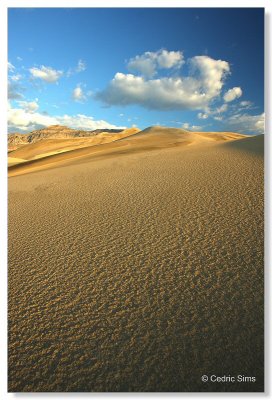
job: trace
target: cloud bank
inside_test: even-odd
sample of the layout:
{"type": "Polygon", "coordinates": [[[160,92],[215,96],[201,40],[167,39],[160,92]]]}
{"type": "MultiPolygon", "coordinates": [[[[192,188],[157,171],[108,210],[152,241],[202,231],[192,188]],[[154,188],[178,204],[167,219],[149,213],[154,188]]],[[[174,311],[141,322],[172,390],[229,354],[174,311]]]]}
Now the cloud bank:
{"type": "Polygon", "coordinates": [[[46,127],[52,125],[64,125],[70,128],[86,130],[105,129],[118,129],[125,128],[125,126],[120,127],[103,120],[95,120],[93,117],[82,114],[72,115],[50,116],[42,113],[36,112],[38,105],[36,102],[21,102],[20,105],[24,108],[14,108],[9,105],[8,112],[8,128],[9,132],[28,132],[46,127]]]}
{"type": "Polygon", "coordinates": [[[264,133],[265,125],[265,113],[260,114],[256,115],[252,115],[245,113],[244,114],[238,113],[239,114],[230,115],[225,122],[225,123],[229,129],[235,132],[258,134],[262,134],[264,133]]]}

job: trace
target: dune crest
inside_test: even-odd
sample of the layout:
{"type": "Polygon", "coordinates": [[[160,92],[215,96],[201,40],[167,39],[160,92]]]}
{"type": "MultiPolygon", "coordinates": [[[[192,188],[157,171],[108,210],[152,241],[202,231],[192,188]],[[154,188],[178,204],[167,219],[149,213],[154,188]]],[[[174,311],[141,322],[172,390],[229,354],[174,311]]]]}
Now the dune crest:
{"type": "Polygon", "coordinates": [[[14,176],[54,167],[87,160],[92,158],[134,154],[141,152],[147,152],[178,147],[182,148],[189,145],[199,146],[208,145],[213,145],[225,142],[243,139],[247,136],[230,132],[192,132],[177,128],[172,128],[157,126],[151,126],[141,131],[137,128],[130,128],[117,132],[110,132],[102,130],[94,133],[86,133],[85,137],[82,132],[75,131],[64,127],[53,126],[45,130],[35,132],[27,136],[33,141],[29,144],[21,145],[15,150],[9,152],[10,161],[9,176],[14,176]],[[16,159],[20,160],[16,163],[16,159]]]}

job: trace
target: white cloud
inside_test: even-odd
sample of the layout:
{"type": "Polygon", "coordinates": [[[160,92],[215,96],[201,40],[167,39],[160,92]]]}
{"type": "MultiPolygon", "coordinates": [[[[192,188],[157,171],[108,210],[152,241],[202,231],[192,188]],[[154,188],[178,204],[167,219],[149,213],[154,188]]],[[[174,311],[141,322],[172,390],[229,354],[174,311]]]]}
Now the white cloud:
{"type": "Polygon", "coordinates": [[[24,96],[23,95],[21,92],[25,90],[25,88],[23,88],[21,84],[15,81],[14,82],[8,81],[8,99],[11,100],[23,99],[24,96]]]}
{"type": "Polygon", "coordinates": [[[85,70],[86,70],[86,63],[82,60],[80,59],[78,62],[76,69],[76,72],[81,72],[85,70]]]}
{"type": "Polygon", "coordinates": [[[20,62],[24,60],[19,56],[16,57],[17,61],[19,61],[20,62]]]}
{"type": "Polygon", "coordinates": [[[189,60],[190,70],[189,75],[182,77],[164,77],[156,79],[147,79],[143,77],[130,74],[117,73],[105,90],[97,93],[96,98],[101,100],[105,103],[111,105],[121,105],[138,104],[149,109],[169,110],[198,109],[206,109],[213,100],[220,95],[221,90],[224,83],[224,79],[229,70],[229,64],[225,61],[219,60],[215,60],[207,56],[196,56],[189,60]]]}
{"type": "Polygon", "coordinates": [[[110,123],[104,120],[94,120],[94,118],[83,114],[78,114],[74,116],[65,115],[63,116],[54,117],[57,119],[58,123],[59,124],[67,126],[71,128],[78,129],[94,130],[97,129],[118,129],[125,128],[125,126],[120,127],[110,123]]]}
{"type": "Polygon", "coordinates": [[[236,114],[232,115],[225,121],[228,127],[234,131],[243,133],[264,134],[265,115],[264,113],[257,115],[252,115],[245,113],[243,114],[236,114]]]}
{"type": "Polygon", "coordinates": [[[28,112],[21,108],[14,108],[10,107],[8,111],[8,123],[9,131],[29,131],[41,128],[50,125],[57,124],[55,118],[39,113],[34,113],[28,112]]]}
{"type": "Polygon", "coordinates": [[[70,76],[80,72],[85,71],[87,67],[86,63],[82,60],[80,59],[78,62],[76,67],[74,68],[69,68],[69,70],[67,72],[67,77],[71,77],[70,76]]]}
{"type": "Polygon", "coordinates": [[[198,80],[201,85],[202,93],[209,97],[211,99],[218,96],[220,93],[224,83],[224,79],[227,73],[229,73],[230,69],[228,62],[220,60],[215,60],[208,56],[195,56],[189,60],[192,67],[200,76],[198,80]]]}
{"type": "Polygon", "coordinates": [[[83,102],[87,99],[86,95],[85,95],[83,90],[80,86],[79,84],[73,91],[72,96],[73,100],[77,102],[83,102]]]}
{"type": "Polygon", "coordinates": [[[239,87],[233,87],[233,88],[228,90],[225,94],[224,96],[224,100],[227,102],[230,102],[242,96],[242,89],[239,87]]]}
{"type": "Polygon", "coordinates": [[[20,74],[16,74],[14,75],[13,75],[9,78],[13,81],[20,81],[18,80],[22,79],[22,75],[20,74]]]}
{"type": "Polygon", "coordinates": [[[226,104],[222,104],[220,107],[216,108],[215,112],[213,113],[218,113],[220,114],[226,112],[228,108],[228,105],[226,104]]]}
{"type": "Polygon", "coordinates": [[[157,59],[157,63],[160,68],[163,68],[167,69],[175,67],[180,67],[184,62],[183,57],[183,53],[179,51],[174,51],[160,50],[160,51],[156,53],[157,59]]]}
{"type": "Polygon", "coordinates": [[[194,131],[198,131],[202,130],[202,127],[200,126],[195,125],[191,125],[188,123],[183,123],[181,127],[186,130],[194,131]]]}
{"type": "Polygon", "coordinates": [[[34,78],[38,78],[48,83],[56,83],[63,74],[63,71],[52,69],[54,68],[43,66],[43,64],[40,68],[34,67],[29,70],[31,74],[34,78]]]}
{"type": "Polygon", "coordinates": [[[248,101],[241,101],[240,104],[241,107],[247,107],[252,105],[252,102],[248,101]]]}
{"type": "Polygon", "coordinates": [[[35,101],[30,101],[32,102],[24,101],[17,101],[17,102],[20,106],[22,108],[28,113],[34,113],[39,107],[37,100],[35,101]]]}
{"type": "Polygon", "coordinates": [[[206,119],[210,116],[206,113],[198,113],[197,117],[200,119],[206,119]]]}
{"type": "Polygon", "coordinates": [[[136,56],[135,58],[130,60],[128,64],[128,70],[131,71],[135,72],[137,71],[141,73],[141,74],[145,76],[150,77],[154,76],[156,72],[156,65],[154,61],[148,57],[146,58],[142,56],[136,56]]]}
{"type": "Polygon", "coordinates": [[[228,110],[228,105],[226,104],[222,104],[221,106],[217,107],[214,109],[206,108],[205,113],[198,113],[198,118],[201,119],[208,119],[206,118],[211,117],[215,120],[220,121],[224,118],[220,115],[228,110]]]}
{"type": "Polygon", "coordinates": [[[14,65],[10,62],[8,62],[8,71],[13,72],[14,72],[15,68],[16,69],[14,65]]]}
{"type": "Polygon", "coordinates": [[[161,69],[178,68],[184,63],[183,58],[183,53],[179,51],[169,51],[162,49],[156,52],[146,52],[143,54],[130,59],[127,65],[128,70],[132,72],[138,72],[145,76],[145,77],[149,78],[153,77],[156,73],[157,69],[161,69]]]}
{"type": "Polygon", "coordinates": [[[254,107],[254,103],[250,101],[242,101],[239,103],[240,107],[239,111],[247,109],[247,110],[252,109],[257,107],[254,107]]]}
{"type": "Polygon", "coordinates": [[[214,109],[206,108],[205,113],[198,113],[198,115],[197,115],[199,119],[206,119],[212,116],[213,116],[213,119],[217,120],[221,120],[224,118],[219,114],[221,114],[227,111],[228,109],[228,104],[222,104],[221,106],[217,107],[214,109]]]}
{"type": "Polygon", "coordinates": [[[54,125],[64,125],[70,128],[86,130],[105,129],[112,129],[125,128],[125,126],[122,127],[114,125],[106,121],[102,120],[96,120],[92,117],[80,114],[72,116],[67,115],[57,116],[51,116],[36,112],[29,112],[22,108],[13,108],[9,105],[8,114],[8,124],[9,132],[16,131],[26,132],[42,128],[47,126],[54,125]]]}

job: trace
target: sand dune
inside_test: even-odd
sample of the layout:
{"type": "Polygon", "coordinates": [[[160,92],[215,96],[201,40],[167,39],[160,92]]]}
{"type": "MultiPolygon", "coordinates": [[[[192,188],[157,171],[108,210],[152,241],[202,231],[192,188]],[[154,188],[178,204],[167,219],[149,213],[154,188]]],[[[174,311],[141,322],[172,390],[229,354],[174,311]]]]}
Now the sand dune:
{"type": "Polygon", "coordinates": [[[8,157],[8,166],[10,166],[14,165],[19,164],[26,161],[27,160],[23,159],[12,157],[8,157]]]}
{"type": "Polygon", "coordinates": [[[245,152],[250,152],[260,156],[261,157],[263,157],[264,153],[264,138],[265,137],[262,135],[257,136],[244,138],[238,141],[228,143],[228,145],[231,149],[236,150],[234,149],[245,152]]]}
{"type": "Polygon", "coordinates": [[[69,164],[75,162],[84,162],[91,158],[115,156],[124,154],[135,153],[187,145],[209,144],[212,142],[223,142],[231,140],[237,140],[245,137],[245,135],[224,132],[218,133],[189,132],[181,129],[167,128],[157,126],[146,129],[142,131],[132,128],[114,135],[101,134],[92,138],[84,138],[68,140],[46,140],[26,146],[9,154],[14,157],[21,157],[29,161],[23,165],[14,165],[9,168],[9,177],[14,176],[69,164]]]}
{"type": "Polygon", "coordinates": [[[263,391],[263,136],[246,138],[228,133],[212,134],[194,133],[155,127],[109,144],[83,148],[10,167],[9,199],[9,391],[162,391],[253,391],[263,391]],[[229,384],[201,382],[203,374],[256,376],[256,383],[245,382],[229,384]]]}

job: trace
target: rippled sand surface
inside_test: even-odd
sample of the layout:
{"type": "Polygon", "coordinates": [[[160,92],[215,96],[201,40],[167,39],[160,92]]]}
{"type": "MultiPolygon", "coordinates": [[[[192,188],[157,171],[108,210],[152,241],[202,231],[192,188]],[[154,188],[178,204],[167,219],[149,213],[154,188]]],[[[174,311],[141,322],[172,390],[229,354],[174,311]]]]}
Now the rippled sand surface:
{"type": "Polygon", "coordinates": [[[261,136],[234,141],[202,140],[199,135],[199,143],[158,147],[145,149],[146,143],[136,151],[129,151],[126,146],[110,156],[81,158],[57,167],[11,177],[9,185],[9,391],[240,391],[263,391],[263,153],[261,136]],[[256,383],[203,383],[200,377],[204,375],[256,376],[256,383]]]}

